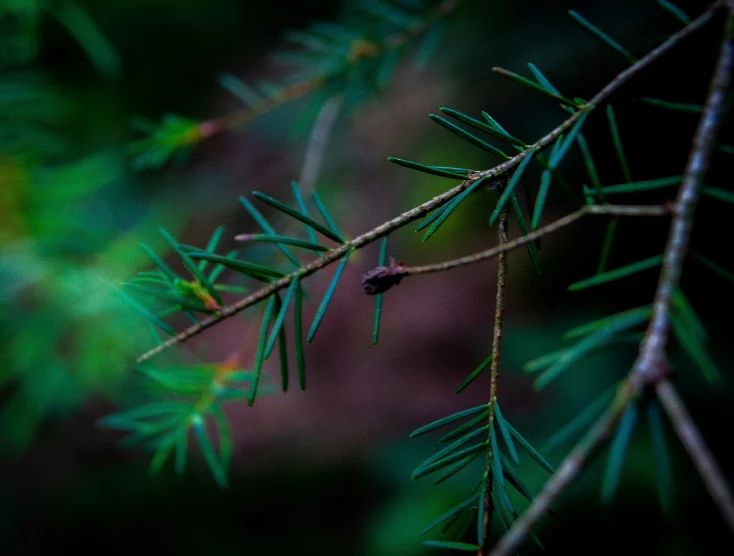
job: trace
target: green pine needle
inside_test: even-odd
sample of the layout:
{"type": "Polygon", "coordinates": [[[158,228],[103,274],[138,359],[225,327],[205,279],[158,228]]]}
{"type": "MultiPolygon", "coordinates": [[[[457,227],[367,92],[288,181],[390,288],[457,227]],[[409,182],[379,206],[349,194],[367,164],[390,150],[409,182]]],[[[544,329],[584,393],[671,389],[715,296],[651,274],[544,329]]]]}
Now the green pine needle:
{"type": "Polygon", "coordinates": [[[623,416],[617,429],[612,445],[602,485],[601,499],[603,503],[608,503],[612,501],[617,488],[631,439],[633,433],[637,422],[638,414],[638,406],[634,403],[628,407],[623,416]]]}
{"type": "Polygon", "coordinates": [[[637,59],[612,38],[575,11],[570,10],[569,15],[586,31],[594,38],[604,44],[608,45],[628,60],[632,64],[636,63],[637,59]]]}
{"type": "Polygon", "coordinates": [[[663,259],[663,255],[658,255],[612,270],[598,274],[590,278],[576,282],[568,286],[568,291],[576,291],[603,284],[611,282],[647,269],[653,268],[660,265],[663,259]]]}
{"type": "MultiPolygon", "coordinates": [[[[379,337],[383,299],[383,293],[379,293],[375,295],[375,305],[373,322],[372,343],[373,345],[377,345],[379,337]]],[[[385,266],[387,255],[387,237],[384,237],[381,244],[378,260],[378,266],[385,266]]]]}
{"type": "Polygon", "coordinates": [[[335,290],[337,284],[348,261],[351,251],[348,251],[339,264],[325,294],[318,308],[310,329],[307,336],[307,343],[311,343],[320,325],[335,290]]]}
{"type": "Polygon", "coordinates": [[[311,227],[316,231],[338,243],[343,244],[344,240],[338,235],[334,233],[329,229],[323,226],[309,217],[273,198],[259,192],[253,192],[253,196],[266,203],[311,227]]]}

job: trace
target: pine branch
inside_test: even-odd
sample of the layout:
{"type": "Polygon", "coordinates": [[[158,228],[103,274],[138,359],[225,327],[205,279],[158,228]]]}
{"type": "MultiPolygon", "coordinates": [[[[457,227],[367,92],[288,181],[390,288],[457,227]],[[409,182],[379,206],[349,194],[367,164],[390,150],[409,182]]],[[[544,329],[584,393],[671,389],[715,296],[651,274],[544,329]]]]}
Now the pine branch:
{"type": "Polygon", "coordinates": [[[700,16],[627,69],[619,74],[594,96],[587,104],[534,144],[510,159],[492,168],[475,174],[454,188],[408,211],[335,249],[308,265],[227,307],[210,317],[190,327],[138,357],[137,362],[141,363],[148,360],[170,347],[184,342],[225,319],[266,298],[277,291],[288,286],[293,279],[307,276],[337,261],[350,249],[358,249],[419,218],[449,201],[458,195],[478,179],[485,177],[496,177],[519,165],[530,152],[546,148],[556,141],[559,136],[571,128],[584,113],[599,105],[631,78],[677,44],[692,32],[701,28],[712,18],[715,10],[722,6],[720,1],[712,5],[700,16]]]}
{"type": "MultiPolygon", "coordinates": [[[[518,548],[535,524],[550,508],[552,503],[575,478],[592,452],[606,439],[631,402],[645,388],[652,385],[672,422],[677,433],[702,476],[715,502],[719,505],[726,522],[734,531],[734,501],[722,473],[668,378],[668,367],[665,350],[670,322],[670,302],[673,293],[678,286],[693,223],[693,216],[703,178],[708,167],[722,116],[724,98],[730,82],[734,57],[734,2],[730,1],[725,34],[702,116],[694,138],[690,156],[673,210],[674,214],[653,307],[653,315],[642,343],[638,357],[612,405],[562,463],[558,470],[549,480],[531,505],[500,540],[490,556],[505,556],[518,548]]],[[[707,13],[719,7],[717,2],[707,13]]]]}

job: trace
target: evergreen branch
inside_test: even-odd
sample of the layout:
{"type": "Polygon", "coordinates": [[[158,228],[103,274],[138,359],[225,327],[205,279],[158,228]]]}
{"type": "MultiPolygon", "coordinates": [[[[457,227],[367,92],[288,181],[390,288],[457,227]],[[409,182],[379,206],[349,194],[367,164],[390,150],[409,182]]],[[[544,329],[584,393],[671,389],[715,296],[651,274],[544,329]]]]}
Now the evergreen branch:
{"type": "Polygon", "coordinates": [[[361,50],[359,56],[350,56],[346,67],[336,71],[328,72],[315,76],[309,79],[284,88],[259,102],[222,117],[205,121],[198,125],[198,139],[202,140],[224,132],[242,127],[250,123],[260,116],[283,105],[306,96],[325,87],[345,71],[348,71],[364,59],[377,57],[389,51],[396,50],[408,43],[424,35],[436,24],[449,17],[469,0],[444,0],[425,17],[412,26],[384,38],[382,44],[375,44],[369,43],[368,47],[361,50]]]}
{"type": "MultiPolygon", "coordinates": [[[[508,270],[506,252],[502,251],[498,257],[497,280],[497,287],[491,363],[490,369],[489,410],[488,423],[491,431],[495,417],[501,345],[505,304],[505,289],[508,270]]],[[[483,519],[481,527],[482,535],[478,542],[481,546],[478,552],[478,556],[482,556],[488,553],[491,547],[489,528],[493,511],[492,489],[493,485],[493,476],[491,463],[499,447],[491,440],[487,454],[484,493],[484,500],[478,502],[484,506],[483,519]]],[[[498,239],[500,248],[508,242],[508,211],[506,206],[500,214],[498,225],[498,239]]]]}
{"type": "Polygon", "coordinates": [[[713,4],[700,16],[628,68],[616,76],[585,105],[549,133],[532,145],[512,158],[492,168],[475,174],[457,186],[406,212],[333,250],[328,254],[299,269],[287,276],[225,308],[211,317],[193,325],[138,357],[138,363],[148,360],[170,347],[184,342],[225,319],[264,299],[289,285],[291,280],[307,276],[340,259],[348,250],[360,248],[440,207],[459,194],[477,179],[489,176],[497,177],[518,165],[530,152],[548,147],[562,134],[573,126],[585,111],[593,108],[603,102],[631,78],[694,31],[699,29],[712,19],[714,13],[722,4],[720,0],[713,4]]]}
{"type": "MultiPolygon", "coordinates": [[[[730,0],[726,3],[729,10],[725,34],[705,105],[673,211],[674,215],[664,256],[661,274],[653,305],[653,314],[641,346],[639,355],[612,405],[567,457],[526,511],[510,528],[494,548],[490,556],[505,556],[516,550],[530,532],[533,525],[549,510],[552,503],[574,479],[592,452],[607,438],[633,398],[649,385],[653,385],[681,440],[702,476],[714,500],[719,506],[728,525],[734,530],[734,501],[724,478],[695,425],[668,379],[668,367],[665,352],[670,321],[670,304],[673,293],[678,286],[691,231],[693,214],[698,199],[700,186],[708,166],[722,116],[725,94],[729,84],[734,63],[734,2],[730,0]]],[[[720,3],[716,3],[696,22],[708,14],[709,19],[720,3]]]]}
{"type": "Polygon", "coordinates": [[[404,276],[409,276],[444,271],[463,266],[476,263],[502,254],[554,232],[575,222],[586,215],[647,216],[663,216],[669,212],[668,207],[663,205],[638,206],[632,205],[588,205],[575,212],[569,214],[551,223],[544,227],[508,242],[492,248],[456,259],[433,264],[410,267],[402,267],[400,274],[404,276]]]}

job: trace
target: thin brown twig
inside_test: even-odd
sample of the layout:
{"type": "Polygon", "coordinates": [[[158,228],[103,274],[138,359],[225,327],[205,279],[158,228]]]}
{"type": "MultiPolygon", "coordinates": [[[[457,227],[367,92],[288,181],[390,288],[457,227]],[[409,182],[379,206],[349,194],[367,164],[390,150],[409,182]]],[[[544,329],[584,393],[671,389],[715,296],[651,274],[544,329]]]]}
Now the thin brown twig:
{"type": "MultiPolygon", "coordinates": [[[[640,348],[640,353],[611,407],[595,424],[565,459],[528,508],[496,545],[490,556],[506,556],[518,548],[538,520],[545,515],[559,495],[576,477],[591,453],[607,438],[632,400],[648,385],[654,385],[658,396],[679,437],[691,456],[714,500],[719,506],[726,522],[734,531],[734,501],[724,477],[668,377],[668,367],[665,353],[670,315],[670,300],[673,292],[678,286],[693,222],[693,216],[703,178],[709,163],[721,117],[724,97],[730,81],[734,56],[734,2],[728,2],[730,12],[720,54],[699,125],[694,138],[691,153],[674,207],[674,214],[666,247],[651,320],[640,348]]],[[[708,10],[717,8],[722,4],[718,2],[708,10]]]]}
{"type": "Polygon", "coordinates": [[[275,292],[288,286],[293,279],[309,275],[324,267],[337,261],[349,250],[360,248],[421,217],[457,196],[477,179],[490,176],[498,176],[517,166],[531,151],[547,148],[562,134],[572,127],[585,110],[591,110],[600,104],[627,81],[695,30],[699,29],[713,17],[714,10],[719,7],[720,2],[716,2],[709,9],[678,32],[670,36],[667,40],[627,69],[619,74],[588,102],[583,109],[578,110],[558,126],[535,143],[508,160],[492,168],[475,174],[457,186],[406,212],[331,251],[308,265],[240,300],[172,337],[138,357],[137,362],[142,363],[174,345],[184,342],[225,319],[266,298],[275,292]]]}
{"type": "Polygon", "coordinates": [[[664,205],[639,206],[631,205],[587,205],[576,211],[556,220],[542,228],[495,247],[476,253],[452,260],[426,265],[407,267],[402,267],[401,274],[407,276],[438,272],[442,272],[463,266],[480,262],[505,253],[554,232],[575,222],[586,215],[641,216],[662,216],[670,212],[668,207],[664,205]]]}
{"type": "MultiPolygon", "coordinates": [[[[492,350],[492,357],[490,367],[489,408],[488,422],[490,429],[494,426],[497,398],[499,369],[501,354],[501,344],[503,332],[503,320],[505,305],[505,291],[508,268],[507,263],[507,252],[503,251],[498,254],[497,285],[492,350]]],[[[493,486],[492,459],[498,447],[493,445],[490,436],[486,459],[486,476],[484,494],[484,500],[480,501],[484,506],[482,529],[483,533],[481,546],[478,551],[478,556],[482,556],[488,553],[491,548],[491,542],[489,538],[489,527],[493,512],[492,490],[493,486]]],[[[507,205],[500,214],[498,222],[498,246],[502,247],[508,243],[508,210],[507,205]]]]}

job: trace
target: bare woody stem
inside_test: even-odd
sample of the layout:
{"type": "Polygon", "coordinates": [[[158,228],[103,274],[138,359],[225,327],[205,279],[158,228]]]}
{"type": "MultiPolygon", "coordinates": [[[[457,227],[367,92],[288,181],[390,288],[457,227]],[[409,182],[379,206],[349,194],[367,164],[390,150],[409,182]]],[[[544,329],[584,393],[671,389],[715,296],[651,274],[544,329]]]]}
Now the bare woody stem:
{"type": "Polygon", "coordinates": [[[484,261],[517,248],[574,223],[586,215],[645,216],[662,216],[669,213],[669,207],[661,205],[642,206],[626,205],[587,205],[575,212],[569,214],[533,232],[492,248],[456,259],[433,264],[409,267],[403,267],[402,274],[407,276],[438,272],[442,272],[459,267],[484,261]]]}
{"type": "Polygon", "coordinates": [[[562,134],[572,127],[585,111],[595,108],[626,82],[691,33],[705,25],[713,16],[714,10],[721,5],[718,1],[700,16],[623,72],[619,74],[588,102],[583,109],[578,110],[553,130],[525,150],[508,160],[490,169],[477,173],[457,186],[406,212],[331,251],[308,265],[240,300],[208,318],[188,328],[143,354],[137,360],[138,364],[146,361],[172,346],[184,342],[225,319],[268,297],[277,291],[288,286],[293,279],[307,276],[339,260],[347,251],[360,248],[421,217],[452,199],[463,191],[476,180],[488,176],[498,176],[517,166],[531,151],[543,149],[549,146],[562,134]]]}
{"type": "MultiPolygon", "coordinates": [[[[503,320],[505,305],[505,291],[508,268],[507,263],[507,251],[501,251],[498,257],[496,302],[493,333],[492,356],[490,367],[489,409],[488,421],[490,429],[494,426],[495,408],[497,401],[498,380],[501,352],[501,343],[503,331],[503,320]]],[[[493,486],[493,475],[491,467],[491,462],[498,447],[492,444],[490,434],[489,447],[486,458],[486,479],[484,493],[484,498],[481,502],[484,506],[482,529],[483,533],[483,542],[478,551],[478,556],[488,554],[492,544],[489,538],[489,527],[493,512],[492,490],[493,486]]],[[[508,211],[506,206],[500,215],[498,223],[498,240],[500,248],[508,243],[508,211]]]]}
{"type": "Polygon", "coordinates": [[[674,212],[653,308],[653,314],[641,346],[639,355],[610,408],[595,424],[586,435],[565,459],[528,508],[496,545],[490,556],[506,556],[517,549],[529,533],[532,527],[548,510],[561,493],[576,477],[592,452],[607,438],[630,403],[646,386],[654,386],[656,393],[682,442],[700,473],[713,499],[719,506],[726,523],[734,530],[734,501],[725,478],[669,379],[665,350],[670,320],[670,302],[673,291],[678,287],[683,263],[687,251],[699,190],[710,160],[723,109],[723,101],[730,82],[734,57],[734,6],[729,2],[729,14],[719,56],[679,192],[674,207],[674,212]]]}

